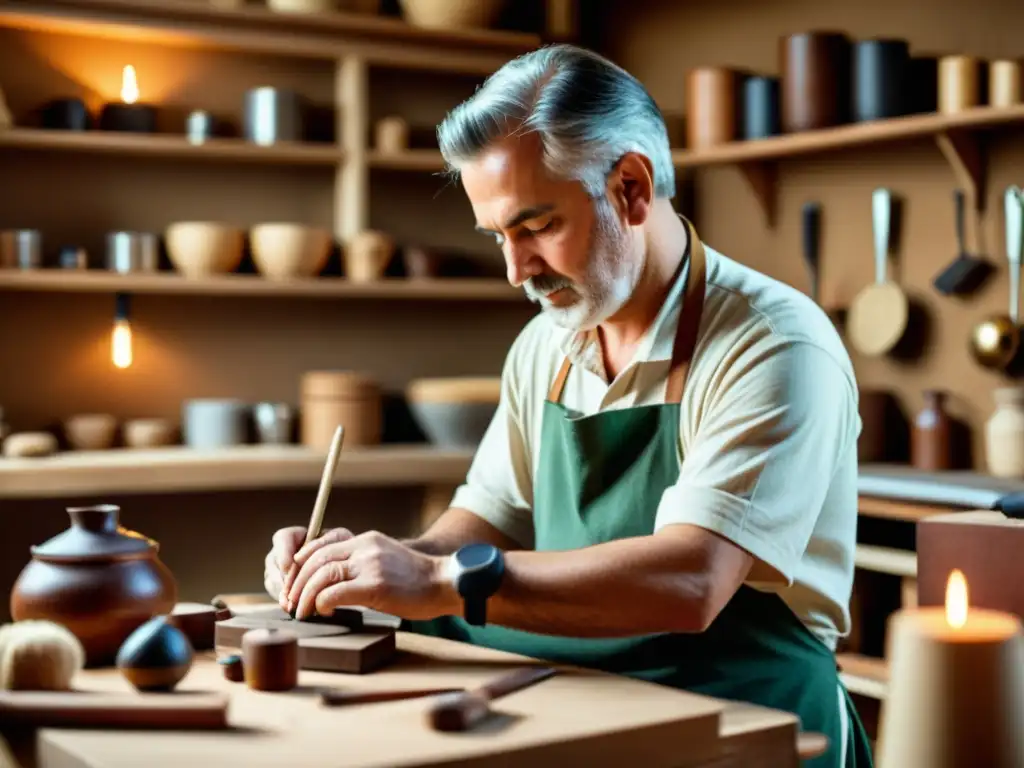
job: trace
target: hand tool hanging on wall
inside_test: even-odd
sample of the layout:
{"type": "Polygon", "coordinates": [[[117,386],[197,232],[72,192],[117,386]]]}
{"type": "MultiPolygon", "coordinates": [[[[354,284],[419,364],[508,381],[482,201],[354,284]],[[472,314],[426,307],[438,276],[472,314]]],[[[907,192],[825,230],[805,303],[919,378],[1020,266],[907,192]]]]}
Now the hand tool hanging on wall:
{"type": "Polygon", "coordinates": [[[965,193],[957,188],[954,192],[958,254],[955,260],[939,273],[933,281],[933,285],[938,292],[944,295],[968,295],[978,290],[993,271],[990,263],[986,260],[969,254],[966,246],[965,229],[966,208],[965,193]]]}
{"type": "Polygon", "coordinates": [[[803,254],[809,271],[810,287],[810,294],[815,303],[820,304],[820,248],[821,226],[821,205],[816,202],[808,202],[803,206],[802,214],[803,254]]]}

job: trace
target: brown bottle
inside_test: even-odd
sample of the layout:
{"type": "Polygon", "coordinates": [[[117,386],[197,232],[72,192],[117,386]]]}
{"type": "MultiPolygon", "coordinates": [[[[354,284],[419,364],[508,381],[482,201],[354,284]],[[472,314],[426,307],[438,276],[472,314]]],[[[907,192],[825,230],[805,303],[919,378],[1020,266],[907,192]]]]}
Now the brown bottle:
{"type": "Polygon", "coordinates": [[[945,408],[948,393],[937,390],[927,390],[923,393],[924,405],[914,419],[911,443],[911,462],[915,468],[925,471],[943,471],[953,469],[952,440],[952,420],[945,408]]]}

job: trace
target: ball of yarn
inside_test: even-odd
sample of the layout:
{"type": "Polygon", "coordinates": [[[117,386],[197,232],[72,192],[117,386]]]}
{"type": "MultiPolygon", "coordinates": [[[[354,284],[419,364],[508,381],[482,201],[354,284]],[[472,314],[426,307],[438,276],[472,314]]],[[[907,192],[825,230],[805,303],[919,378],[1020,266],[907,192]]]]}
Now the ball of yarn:
{"type": "Polygon", "coordinates": [[[84,649],[78,638],[65,627],[53,622],[41,620],[25,620],[0,626],[0,690],[46,690],[59,691],[70,690],[74,677],[84,667],[85,657],[84,649]]]}

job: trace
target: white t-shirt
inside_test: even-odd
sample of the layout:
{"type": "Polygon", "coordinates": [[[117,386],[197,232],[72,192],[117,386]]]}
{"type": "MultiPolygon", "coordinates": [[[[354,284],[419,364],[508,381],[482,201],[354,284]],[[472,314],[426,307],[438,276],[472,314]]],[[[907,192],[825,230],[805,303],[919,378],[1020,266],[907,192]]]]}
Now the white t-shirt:
{"type": "MultiPolygon", "coordinates": [[[[747,267],[705,246],[707,257],[707,289],[698,342],[680,405],[680,473],[677,482],[664,492],[657,511],[655,530],[672,523],[689,523],[710,529],[737,543],[782,577],[748,584],[758,589],[777,592],[800,620],[831,649],[849,630],[849,600],[852,586],[858,509],[857,473],[858,391],[849,355],[829,318],[811,299],[795,289],[747,267]]],[[[580,415],[662,402],[686,276],[685,268],[628,366],[609,383],[596,344],[557,326],[542,313],[530,321],[513,343],[503,369],[501,402],[452,506],[471,510],[529,549],[532,545],[533,480],[538,466],[543,405],[566,353],[574,363],[563,391],[561,405],[580,415]]]]}

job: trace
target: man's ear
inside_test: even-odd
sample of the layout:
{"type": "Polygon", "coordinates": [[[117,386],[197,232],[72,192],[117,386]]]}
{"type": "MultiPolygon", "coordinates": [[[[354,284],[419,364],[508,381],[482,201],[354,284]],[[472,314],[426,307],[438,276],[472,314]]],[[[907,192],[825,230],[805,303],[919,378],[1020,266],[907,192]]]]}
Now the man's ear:
{"type": "Polygon", "coordinates": [[[647,157],[634,151],[623,156],[613,169],[608,178],[608,193],[611,200],[628,225],[636,227],[645,223],[655,199],[654,188],[653,166],[647,157]]]}

